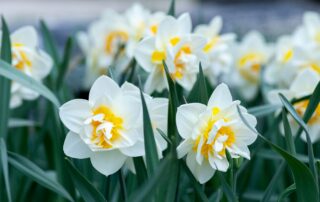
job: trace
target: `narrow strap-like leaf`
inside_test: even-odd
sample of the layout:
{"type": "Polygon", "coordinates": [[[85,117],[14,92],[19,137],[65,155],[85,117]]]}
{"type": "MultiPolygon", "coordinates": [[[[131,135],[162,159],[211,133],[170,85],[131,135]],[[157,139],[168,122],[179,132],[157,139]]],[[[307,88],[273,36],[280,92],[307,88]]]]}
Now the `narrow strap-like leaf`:
{"type": "MultiPolygon", "coordinates": [[[[11,81],[7,78],[1,74],[0,79],[0,90],[1,94],[0,105],[0,137],[6,137],[8,132],[8,124],[10,108],[11,86],[11,81]]],[[[10,64],[11,64],[11,46],[10,35],[8,27],[4,18],[3,17],[1,18],[2,24],[2,38],[1,43],[0,58],[10,64]]],[[[0,69],[2,69],[1,65],[0,69]]]]}
{"type": "Polygon", "coordinates": [[[41,95],[45,97],[50,101],[57,107],[61,105],[56,97],[48,88],[38,81],[37,81],[18,70],[6,62],[2,60],[0,60],[0,75],[19,83],[25,87],[26,87],[37,92],[41,95]]]}
{"type": "Polygon", "coordinates": [[[299,201],[308,202],[310,201],[319,202],[317,185],[314,177],[307,166],[301,162],[295,157],[293,156],[289,153],[278,146],[274,144],[259,133],[253,128],[250,125],[244,117],[238,105],[237,108],[239,115],[243,122],[251,131],[255,133],[265,142],[276,152],[282,156],[286,161],[290,168],[293,174],[295,183],[297,187],[297,192],[299,199],[299,201]]]}
{"type": "Polygon", "coordinates": [[[285,198],[289,196],[289,195],[295,191],[296,191],[296,186],[297,185],[293,184],[291,185],[284,190],[280,195],[278,199],[278,202],[280,202],[284,201],[285,198]]]}
{"type": "Polygon", "coordinates": [[[68,37],[67,41],[64,48],[64,52],[61,64],[59,65],[57,81],[57,89],[61,88],[62,86],[65,75],[68,69],[71,57],[72,50],[73,44],[73,39],[72,37],[68,37]]]}
{"type": "Polygon", "coordinates": [[[102,202],[106,201],[101,193],[84,177],[74,166],[69,159],[66,159],[67,165],[68,170],[72,180],[76,188],[79,192],[84,201],[89,201],[102,202]]]}
{"type": "MultiPolygon", "coordinates": [[[[315,161],[313,149],[309,133],[308,128],[306,124],[297,113],[293,106],[290,103],[286,98],[286,97],[281,94],[279,94],[281,101],[286,109],[296,121],[303,129],[306,135],[308,150],[309,161],[309,165],[311,169],[311,171],[315,179],[318,179],[318,175],[315,166],[315,161]]],[[[317,188],[318,190],[318,183],[316,183],[317,188]]]]}
{"type": "Polygon", "coordinates": [[[41,185],[52,191],[69,200],[69,201],[73,201],[72,197],[70,195],[65,189],[62,185],[59,184],[56,180],[51,177],[35,164],[26,158],[17,154],[12,152],[8,152],[9,156],[8,160],[9,160],[10,165],[17,169],[18,170],[22,173],[35,181],[41,185]]]}
{"type": "Polygon", "coordinates": [[[175,0],[171,0],[170,5],[168,12],[168,15],[175,16],[175,0]]]}
{"type": "Polygon", "coordinates": [[[149,114],[147,106],[142,91],[140,90],[141,99],[142,103],[143,115],[143,122],[144,142],[146,161],[147,167],[147,171],[150,177],[154,172],[159,163],[159,158],[157,152],[157,148],[156,144],[149,114]]]}
{"type": "Polygon", "coordinates": [[[6,192],[7,194],[7,200],[10,202],[12,201],[11,194],[10,183],[8,167],[8,157],[6,144],[3,138],[1,138],[0,141],[0,151],[1,157],[0,155],[1,160],[1,164],[4,178],[6,192]]]}

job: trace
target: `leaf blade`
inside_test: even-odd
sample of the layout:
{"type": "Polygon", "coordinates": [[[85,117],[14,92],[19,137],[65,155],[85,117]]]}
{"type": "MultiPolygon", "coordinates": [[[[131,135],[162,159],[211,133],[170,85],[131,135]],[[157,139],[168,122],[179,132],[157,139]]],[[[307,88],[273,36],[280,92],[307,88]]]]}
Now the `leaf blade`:
{"type": "Polygon", "coordinates": [[[5,187],[7,195],[7,198],[9,202],[11,202],[12,201],[10,185],[9,175],[8,166],[8,157],[6,144],[3,138],[1,138],[0,141],[0,149],[1,157],[0,155],[2,167],[5,184],[5,187]]]}

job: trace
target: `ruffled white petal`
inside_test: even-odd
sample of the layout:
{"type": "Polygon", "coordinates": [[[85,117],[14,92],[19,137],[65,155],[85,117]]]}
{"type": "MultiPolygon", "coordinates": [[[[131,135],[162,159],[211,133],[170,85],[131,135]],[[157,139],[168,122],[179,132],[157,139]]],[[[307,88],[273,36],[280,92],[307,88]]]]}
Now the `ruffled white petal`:
{"type": "Polygon", "coordinates": [[[75,133],[70,131],[67,135],[65,141],[64,140],[63,150],[65,154],[66,155],[70,157],[80,159],[89,158],[92,153],[93,153],[88,146],[88,145],[85,144],[78,134],[75,133]]]}

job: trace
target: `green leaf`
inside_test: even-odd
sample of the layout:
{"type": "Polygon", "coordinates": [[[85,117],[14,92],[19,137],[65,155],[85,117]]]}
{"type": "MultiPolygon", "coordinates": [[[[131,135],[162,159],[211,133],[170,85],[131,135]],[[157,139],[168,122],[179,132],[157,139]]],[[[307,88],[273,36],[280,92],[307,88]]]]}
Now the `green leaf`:
{"type": "Polygon", "coordinates": [[[177,92],[176,86],[170,75],[168,68],[165,62],[163,62],[163,64],[165,71],[168,84],[169,88],[169,95],[168,114],[168,137],[171,139],[172,143],[171,151],[175,153],[176,152],[176,148],[175,147],[178,141],[177,140],[176,120],[176,115],[177,107],[179,106],[179,102],[177,92]]]}
{"type": "Polygon", "coordinates": [[[52,191],[69,200],[69,201],[73,201],[72,197],[70,195],[65,189],[62,185],[61,185],[54,179],[46,173],[40,168],[32,162],[26,158],[17,154],[12,152],[8,152],[9,156],[8,160],[9,160],[10,165],[17,169],[18,170],[22,173],[38,183],[43,186],[52,191]]]}
{"type": "Polygon", "coordinates": [[[60,89],[63,85],[65,75],[68,69],[71,57],[72,50],[73,46],[73,39],[72,37],[68,37],[66,44],[64,48],[64,52],[61,64],[59,65],[57,81],[57,89],[60,89]]]}
{"type": "MultiPolygon", "coordinates": [[[[318,179],[317,170],[316,172],[315,163],[314,154],[312,145],[307,125],[304,122],[297,113],[293,107],[285,97],[281,94],[279,94],[281,101],[286,109],[296,121],[303,129],[306,135],[308,149],[309,163],[310,168],[312,173],[313,173],[315,179],[318,179]]],[[[317,186],[317,190],[318,188],[318,184],[316,184],[317,186]]]]}
{"type": "Polygon", "coordinates": [[[275,112],[277,110],[281,108],[282,106],[283,105],[268,104],[266,105],[259,106],[253,107],[248,109],[248,113],[249,113],[257,117],[262,117],[270,114],[275,112]]]}
{"type": "Polygon", "coordinates": [[[276,172],[272,178],[265,192],[261,201],[262,202],[269,202],[276,187],[278,185],[279,179],[281,176],[286,164],[285,165],[285,161],[282,161],[282,162],[279,167],[278,167],[276,172]]]}
{"type": "Polygon", "coordinates": [[[142,103],[143,115],[144,142],[145,152],[145,156],[147,168],[147,173],[148,171],[149,176],[153,174],[155,170],[159,163],[159,158],[157,152],[157,148],[155,140],[152,126],[147,106],[142,92],[140,89],[140,94],[142,103]]]}
{"type": "Polygon", "coordinates": [[[40,123],[29,120],[20,119],[14,118],[10,118],[8,124],[9,128],[26,127],[34,127],[42,125],[40,123]]]}
{"type": "Polygon", "coordinates": [[[198,196],[200,197],[201,201],[206,202],[208,202],[208,199],[206,195],[202,189],[200,185],[194,177],[193,175],[186,165],[185,162],[181,161],[180,161],[185,172],[188,176],[191,181],[192,184],[195,189],[198,196]]]}
{"type": "Polygon", "coordinates": [[[102,202],[106,201],[103,196],[87,179],[77,170],[69,159],[66,159],[67,165],[68,170],[71,178],[76,188],[79,192],[84,201],[89,201],[102,202]]]}
{"type": "Polygon", "coordinates": [[[134,166],[135,168],[137,177],[138,185],[142,185],[147,179],[147,171],[142,157],[133,157],[134,166]]]}
{"type": "Polygon", "coordinates": [[[238,199],[234,192],[232,190],[230,186],[225,179],[225,178],[221,172],[216,173],[218,174],[222,187],[222,189],[226,196],[229,202],[230,201],[234,202],[238,201],[238,199]]]}
{"type": "Polygon", "coordinates": [[[5,187],[7,195],[7,198],[9,202],[13,201],[12,200],[11,197],[10,182],[8,168],[8,157],[6,144],[3,138],[1,138],[0,141],[0,149],[1,157],[0,155],[1,161],[1,162],[3,173],[5,183],[5,187]]]}
{"type": "Polygon", "coordinates": [[[207,104],[208,102],[208,94],[205,77],[203,73],[202,67],[200,62],[199,68],[199,72],[197,80],[189,94],[188,98],[188,102],[196,102],[204,104],[207,104]]]}
{"type": "MultiPolygon", "coordinates": [[[[1,94],[0,105],[0,137],[6,137],[8,132],[8,122],[10,109],[11,85],[11,81],[3,76],[0,76],[0,90],[1,94]]],[[[9,30],[4,18],[3,17],[1,18],[2,22],[2,36],[1,43],[0,58],[5,61],[11,64],[11,48],[10,35],[9,30]]],[[[0,65],[0,69],[2,69],[1,67],[0,65]]]]}
{"type": "Polygon", "coordinates": [[[284,130],[285,136],[286,141],[288,149],[291,154],[295,155],[296,153],[294,142],[294,137],[293,139],[291,128],[287,117],[287,113],[285,109],[283,109],[282,112],[282,117],[284,130]]]}
{"type": "MultiPolygon", "coordinates": [[[[56,66],[60,65],[59,64],[59,58],[58,51],[56,47],[55,43],[46,23],[42,20],[40,20],[40,28],[44,41],[45,50],[47,51],[52,58],[56,66]]],[[[56,69],[53,70],[56,72],[56,69]]]]}
{"type": "Polygon", "coordinates": [[[38,81],[37,81],[30,77],[13,67],[3,60],[0,60],[0,75],[19,83],[25,87],[26,87],[37,92],[41,95],[45,97],[50,101],[57,107],[61,105],[56,97],[48,88],[38,81]]]}
{"type": "Polygon", "coordinates": [[[172,158],[171,154],[164,159],[162,160],[152,176],[151,175],[148,181],[147,181],[138,189],[131,195],[128,201],[133,202],[139,202],[150,201],[150,200],[154,195],[158,187],[167,186],[167,182],[168,178],[167,177],[170,172],[169,166],[172,159],[172,158]]]}
{"type": "Polygon", "coordinates": [[[175,0],[171,0],[170,5],[168,12],[168,15],[173,16],[174,18],[175,14],[175,0]]]}
{"type": "Polygon", "coordinates": [[[287,197],[295,191],[296,191],[296,186],[297,185],[293,184],[291,185],[284,190],[280,195],[278,199],[278,202],[280,202],[284,201],[286,197],[287,197]]]}
{"type": "Polygon", "coordinates": [[[249,125],[247,121],[243,116],[239,106],[237,106],[238,112],[243,122],[251,131],[255,133],[274,150],[284,158],[289,166],[293,174],[294,180],[297,187],[297,192],[299,200],[299,201],[303,201],[307,202],[311,201],[315,202],[319,202],[319,200],[318,195],[319,195],[315,179],[314,178],[308,167],[297,159],[297,158],[293,156],[289,153],[271,142],[259,133],[253,128],[249,125]]]}
{"type": "Polygon", "coordinates": [[[171,141],[168,137],[161,129],[157,128],[157,130],[159,133],[163,138],[163,140],[164,138],[169,145],[173,144],[172,143],[171,141]]]}

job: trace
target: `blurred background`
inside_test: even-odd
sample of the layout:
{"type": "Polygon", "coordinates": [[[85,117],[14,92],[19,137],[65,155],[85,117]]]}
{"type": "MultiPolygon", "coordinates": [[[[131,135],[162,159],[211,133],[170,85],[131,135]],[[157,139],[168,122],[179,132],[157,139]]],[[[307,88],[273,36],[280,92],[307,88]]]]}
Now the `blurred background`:
{"type": "MultiPolygon", "coordinates": [[[[306,11],[316,11],[320,9],[320,1],[314,0],[178,0],[176,5],[177,13],[190,12],[195,25],[201,22],[208,23],[210,19],[216,15],[221,15],[224,20],[224,31],[232,31],[242,35],[249,30],[254,29],[262,32],[270,39],[282,34],[290,33],[297,25],[301,23],[302,14],[306,11]]],[[[169,6],[170,0],[92,0],[0,0],[0,14],[5,16],[11,28],[27,24],[38,25],[40,19],[44,19],[50,27],[55,33],[58,38],[62,38],[80,29],[84,29],[89,22],[97,18],[101,12],[108,8],[112,8],[119,11],[124,10],[135,2],[139,2],[146,7],[152,10],[158,10],[167,11],[169,6]]]]}

